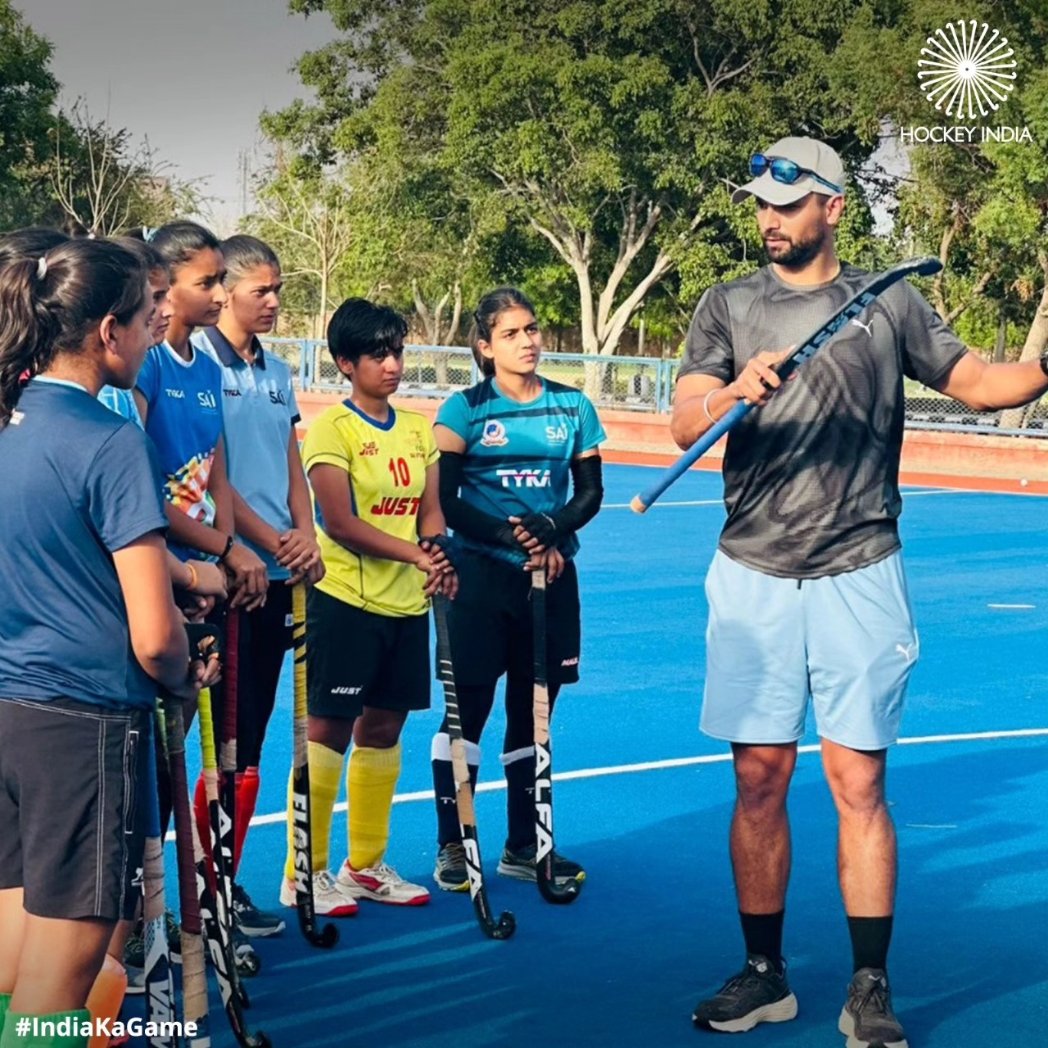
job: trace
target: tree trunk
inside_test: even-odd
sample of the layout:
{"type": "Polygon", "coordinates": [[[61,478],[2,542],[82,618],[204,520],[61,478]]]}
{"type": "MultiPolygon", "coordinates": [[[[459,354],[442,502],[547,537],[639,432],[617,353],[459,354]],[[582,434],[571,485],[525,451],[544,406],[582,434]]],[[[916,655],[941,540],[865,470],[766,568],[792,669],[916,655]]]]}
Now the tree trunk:
{"type": "MultiPolygon", "coordinates": [[[[1048,346],[1048,266],[1045,266],[1045,284],[1040,301],[1020,355],[1020,361],[1024,362],[1038,358],[1048,346]]],[[[1001,429],[1014,429],[1023,428],[1036,402],[1032,404],[1002,411],[999,425],[1001,429]]]]}

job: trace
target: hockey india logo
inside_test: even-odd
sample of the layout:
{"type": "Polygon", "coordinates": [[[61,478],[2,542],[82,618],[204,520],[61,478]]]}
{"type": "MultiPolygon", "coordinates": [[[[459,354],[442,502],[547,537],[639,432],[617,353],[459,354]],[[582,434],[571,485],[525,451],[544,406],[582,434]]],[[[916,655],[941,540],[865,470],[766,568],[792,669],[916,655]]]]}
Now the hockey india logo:
{"type": "Polygon", "coordinates": [[[986,23],[973,19],[950,22],[927,38],[918,63],[918,80],[922,93],[939,110],[956,121],[974,121],[995,112],[1014,89],[1016,79],[1014,53],[1006,38],[986,23]]]}

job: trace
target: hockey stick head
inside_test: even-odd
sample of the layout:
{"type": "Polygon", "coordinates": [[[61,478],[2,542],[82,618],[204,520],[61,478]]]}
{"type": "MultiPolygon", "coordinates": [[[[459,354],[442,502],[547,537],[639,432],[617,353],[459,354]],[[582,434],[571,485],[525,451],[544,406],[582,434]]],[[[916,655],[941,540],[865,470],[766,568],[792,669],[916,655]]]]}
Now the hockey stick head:
{"type": "Polygon", "coordinates": [[[331,921],[318,929],[314,923],[311,924],[301,912],[299,918],[300,929],[303,935],[312,946],[325,949],[333,948],[339,942],[339,930],[331,921]]]}
{"type": "MultiPolygon", "coordinates": [[[[569,904],[575,901],[581,892],[583,882],[576,879],[558,881],[550,875],[548,870],[544,872],[542,868],[544,864],[540,863],[536,869],[538,889],[544,900],[554,904],[569,904]]],[[[549,857],[549,865],[552,866],[552,853],[549,857]]]]}
{"type": "Polygon", "coordinates": [[[943,269],[943,265],[939,258],[931,256],[927,256],[912,260],[913,270],[914,274],[922,276],[928,276],[936,274],[943,269]]]}
{"type": "Polygon", "coordinates": [[[497,922],[487,922],[482,927],[488,937],[497,940],[507,940],[516,932],[516,921],[512,912],[504,911],[499,917],[497,922]]]}

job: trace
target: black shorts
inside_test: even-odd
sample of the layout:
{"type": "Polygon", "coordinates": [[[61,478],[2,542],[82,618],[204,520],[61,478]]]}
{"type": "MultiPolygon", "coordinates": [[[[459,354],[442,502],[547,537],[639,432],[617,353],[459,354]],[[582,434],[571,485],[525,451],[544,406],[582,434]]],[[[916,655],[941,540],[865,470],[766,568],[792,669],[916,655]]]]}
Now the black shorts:
{"type": "Polygon", "coordinates": [[[131,888],[142,863],[144,799],[140,792],[147,775],[148,711],[109,709],[65,698],[48,702],[0,699],[0,889],[24,887],[24,910],[37,916],[62,919],[97,918],[113,921],[133,917],[137,895],[131,888]]]}
{"type": "MultiPolygon", "coordinates": [[[[456,567],[459,577],[459,593],[450,606],[449,627],[457,683],[468,685],[488,685],[507,672],[516,679],[531,679],[533,675],[531,591],[531,575],[517,567],[481,555],[463,553],[456,556],[456,567]]],[[[578,682],[581,635],[578,581],[575,565],[569,560],[562,575],[546,588],[547,623],[547,679],[549,683],[565,684],[578,682]]]]}
{"type": "Polygon", "coordinates": [[[428,615],[393,617],[367,612],[313,588],[309,593],[307,605],[307,665],[308,713],[315,716],[354,720],[366,706],[391,711],[426,710],[430,704],[430,640],[428,615]]]}

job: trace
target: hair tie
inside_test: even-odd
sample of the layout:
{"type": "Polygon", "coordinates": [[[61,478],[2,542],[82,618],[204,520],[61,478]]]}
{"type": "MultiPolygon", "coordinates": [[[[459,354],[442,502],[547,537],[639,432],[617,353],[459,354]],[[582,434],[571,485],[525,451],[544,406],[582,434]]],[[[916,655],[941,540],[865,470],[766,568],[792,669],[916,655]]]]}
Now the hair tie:
{"type": "Polygon", "coordinates": [[[47,261],[45,256],[42,256],[38,259],[36,275],[38,280],[42,280],[46,277],[48,266],[47,261]]]}
{"type": "Polygon", "coordinates": [[[143,239],[146,243],[151,243],[158,231],[158,227],[153,227],[143,226],[141,231],[143,239]]]}

